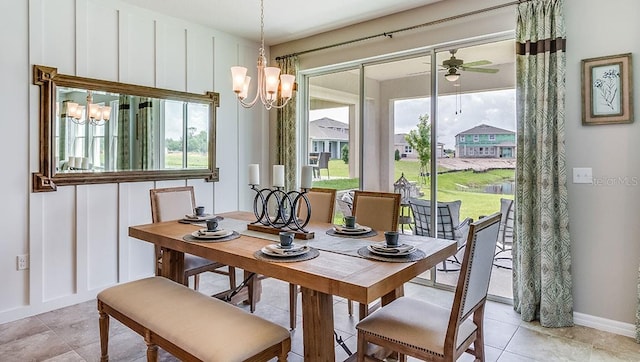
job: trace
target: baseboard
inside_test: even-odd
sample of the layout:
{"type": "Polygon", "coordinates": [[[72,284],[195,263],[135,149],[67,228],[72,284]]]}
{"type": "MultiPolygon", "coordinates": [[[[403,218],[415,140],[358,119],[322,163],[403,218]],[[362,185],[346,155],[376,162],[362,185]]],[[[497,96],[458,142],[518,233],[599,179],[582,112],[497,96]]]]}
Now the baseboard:
{"type": "Polygon", "coordinates": [[[603,318],[585,314],[576,312],[573,315],[575,324],[621,335],[633,338],[635,339],[636,333],[634,324],[626,323],[603,318]]]}

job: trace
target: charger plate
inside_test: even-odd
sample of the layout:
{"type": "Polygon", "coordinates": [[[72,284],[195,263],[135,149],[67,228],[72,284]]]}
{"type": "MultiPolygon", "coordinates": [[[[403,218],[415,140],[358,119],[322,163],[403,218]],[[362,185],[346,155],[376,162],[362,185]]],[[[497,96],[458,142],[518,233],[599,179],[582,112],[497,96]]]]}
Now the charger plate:
{"type": "Polygon", "coordinates": [[[214,242],[222,242],[231,240],[236,239],[240,237],[240,235],[237,231],[233,231],[232,234],[221,238],[211,238],[207,239],[201,238],[197,238],[195,237],[191,234],[184,235],[183,238],[184,241],[193,242],[211,243],[214,242]]]}
{"type": "Polygon", "coordinates": [[[411,262],[420,260],[426,257],[425,251],[418,249],[407,255],[390,256],[386,256],[375,254],[370,251],[367,246],[358,249],[357,251],[359,255],[366,258],[380,261],[391,262],[411,262]]]}
{"type": "Polygon", "coordinates": [[[259,260],[265,261],[276,262],[283,262],[283,263],[304,261],[309,260],[315,258],[319,255],[319,250],[309,246],[309,251],[301,255],[284,257],[280,256],[271,256],[259,250],[254,253],[254,257],[259,260]]]}

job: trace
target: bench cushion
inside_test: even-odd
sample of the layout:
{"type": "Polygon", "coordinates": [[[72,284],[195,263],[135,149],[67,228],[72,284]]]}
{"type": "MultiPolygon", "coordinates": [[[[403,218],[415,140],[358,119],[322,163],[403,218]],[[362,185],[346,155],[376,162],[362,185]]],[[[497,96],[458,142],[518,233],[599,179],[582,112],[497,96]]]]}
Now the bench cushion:
{"type": "Polygon", "coordinates": [[[98,294],[98,299],[172,343],[182,348],[201,360],[210,361],[240,361],[255,355],[261,351],[290,337],[289,331],[285,328],[216,299],[205,295],[162,277],[151,277],[108,288],[98,294]],[[247,343],[250,337],[251,343],[247,343]]]}

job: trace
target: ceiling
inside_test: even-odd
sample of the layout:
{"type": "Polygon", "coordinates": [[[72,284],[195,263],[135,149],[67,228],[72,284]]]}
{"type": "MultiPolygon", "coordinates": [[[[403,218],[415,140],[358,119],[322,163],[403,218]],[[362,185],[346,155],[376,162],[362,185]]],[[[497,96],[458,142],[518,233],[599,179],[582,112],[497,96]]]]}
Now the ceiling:
{"type": "MultiPolygon", "coordinates": [[[[383,16],[435,3],[443,0],[325,0],[310,3],[292,0],[264,0],[264,22],[265,42],[267,46],[294,40],[370,20],[383,16]]],[[[260,41],[260,0],[190,0],[186,1],[168,0],[122,0],[126,3],[213,28],[237,36],[256,41],[260,41]]]]}

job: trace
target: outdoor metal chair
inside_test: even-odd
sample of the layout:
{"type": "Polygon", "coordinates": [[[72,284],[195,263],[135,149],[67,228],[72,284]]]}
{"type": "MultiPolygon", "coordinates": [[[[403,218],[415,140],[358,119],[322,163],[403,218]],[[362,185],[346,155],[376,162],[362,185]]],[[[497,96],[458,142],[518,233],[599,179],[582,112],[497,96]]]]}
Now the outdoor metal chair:
{"type": "Polygon", "coordinates": [[[328,170],[327,171],[327,177],[330,178],[329,171],[329,161],[331,156],[331,152],[321,152],[318,157],[318,160],[313,169],[314,177],[317,175],[318,178],[321,178],[321,174],[320,171],[324,169],[328,170]]]}
{"type": "Polygon", "coordinates": [[[512,252],[514,232],[515,212],[515,204],[514,200],[500,198],[500,211],[502,215],[500,225],[496,250],[494,261],[494,266],[507,269],[512,269],[511,265],[499,261],[512,261],[512,252]]]}
{"type": "MultiPolygon", "coordinates": [[[[451,269],[447,267],[447,262],[461,265],[458,256],[465,247],[467,233],[469,226],[473,221],[471,218],[465,218],[461,223],[459,220],[461,201],[457,200],[452,202],[438,202],[437,223],[437,237],[456,241],[458,248],[456,254],[444,261],[441,271],[458,271],[460,268],[451,269]]],[[[409,204],[413,213],[414,223],[414,235],[432,236],[430,224],[431,214],[431,207],[430,200],[426,200],[414,198],[409,198],[409,204]]]]}

